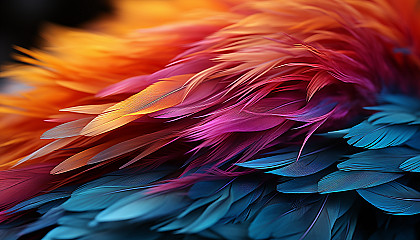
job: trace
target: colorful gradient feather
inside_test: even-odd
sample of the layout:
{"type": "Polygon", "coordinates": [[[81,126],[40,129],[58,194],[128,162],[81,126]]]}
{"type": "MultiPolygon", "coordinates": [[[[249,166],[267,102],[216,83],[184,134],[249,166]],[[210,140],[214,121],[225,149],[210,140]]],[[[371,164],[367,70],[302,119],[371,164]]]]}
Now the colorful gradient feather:
{"type": "Polygon", "coordinates": [[[249,1],[217,0],[130,1],[115,1],[117,10],[114,17],[98,20],[81,31],[50,26],[45,29],[46,47],[40,50],[17,49],[23,53],[16,57],[22,64],[9,65],[2,74],[31,87],[18,93],[3,93],[0,100],[0,239],[105,239],[321,239],[420,239],[420,233],[420,91],[420,2],[416,0],[253,0],[249,1]]]}

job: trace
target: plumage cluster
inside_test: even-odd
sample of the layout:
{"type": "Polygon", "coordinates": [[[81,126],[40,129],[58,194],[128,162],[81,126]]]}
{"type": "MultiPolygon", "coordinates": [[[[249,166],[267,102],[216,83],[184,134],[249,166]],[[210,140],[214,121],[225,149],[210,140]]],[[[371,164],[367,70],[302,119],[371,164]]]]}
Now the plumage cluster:
{"type": "Polygon", "coordinates": [[[22,53],[17,59],[28,64],[9,66],[3,75],[23,82],[32,88],[18,94],[0,96],[0,235],[2,239],[230,239],[418,239],[420,204],[420,100],[420,2],[413,0],[293,0],[255,0],[249,1],[219,0],[117,1],[117,16],[94,23],[85,32],[51,27],[46,30],[48,45],[43,51],[19,49],[22,53]]]}

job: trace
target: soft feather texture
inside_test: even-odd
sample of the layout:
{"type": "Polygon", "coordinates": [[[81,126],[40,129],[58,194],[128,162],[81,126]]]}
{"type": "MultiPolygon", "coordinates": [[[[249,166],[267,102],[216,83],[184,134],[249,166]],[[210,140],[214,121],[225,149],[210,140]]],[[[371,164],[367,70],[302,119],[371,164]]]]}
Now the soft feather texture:
{"type": "Polygon", "coordinates": [[[0,208],[0,236],[7,239],[139,239],[251,239],[381,239],[385,236],[408,239],[418,239],[415,230],[420,224],[418,173],[420,168],[420,13],[418,1],[371,0],[367,1],[334,0],[308,1],[265,0],[259,1],[214,0],[134,1],[115,1],[118,8],[116,16],[91,24],[97,32],[64,30],[50,27],[49,51],[19,49],[25,54],[17,59],[32,65],[10,65],[2,75],[20,80],[33,87],[20,95],[0,95],[0,208]]]}

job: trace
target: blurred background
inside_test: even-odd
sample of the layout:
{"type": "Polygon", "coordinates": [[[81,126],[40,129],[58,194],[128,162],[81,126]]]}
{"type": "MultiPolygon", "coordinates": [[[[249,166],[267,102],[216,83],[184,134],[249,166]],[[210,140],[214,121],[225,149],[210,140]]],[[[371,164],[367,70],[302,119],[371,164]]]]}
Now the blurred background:
{"type": "MultiPolygon", "coordinates": [[[[36,47],[42,42],[39,33],[45,23],[52,23],[64,26],[73,27],[80,27],[84,24],[96,18],[106,14],[112,14],[112,6],[111,1],[107,0],[0,0],[0,70],[2,65],[13,61],[10,56],[13,51],[13,46],[18,46],[26,48],[36,47]]],[[[7,79],[0,78],[0,91],[4,91],[7,86],[7,79]]]]}

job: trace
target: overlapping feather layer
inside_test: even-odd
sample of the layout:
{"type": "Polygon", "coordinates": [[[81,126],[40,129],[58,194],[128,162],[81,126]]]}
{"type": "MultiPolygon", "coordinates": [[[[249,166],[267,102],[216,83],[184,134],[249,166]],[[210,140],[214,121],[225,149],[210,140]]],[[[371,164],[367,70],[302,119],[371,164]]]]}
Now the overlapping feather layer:
{"type": "MultiPolygon", "coordinates": [[[[4,96],[0,98],[2,119],[0,201],[3,238],[84,239],[209,239],[377,239],[389,236],[416,240],[420,209],[418,174],[420,170],[420,33],[419,3],[413,0],[395,1],[388,0],[350,1],[267,0],[242,3],[234,1],[203,1],[201,6],[188,6],[188,1],[179,1],[166,5],[174,15],[165,26],[161,21],[126,35],[121,32],[137,27],[129,17],[96,24],[105,35],[84,32],[61,35],[51,53],[21,50],[31,57],[19,57],[33,66],[12,67],[4,74],[22,79],[34,88],[18,96],[4,96]],[[184,16],[184,10],[196,7],[208,9],[184,16]]],[[[142,9],[152,6],[161,3],[143,2],[142,9]]]]}

